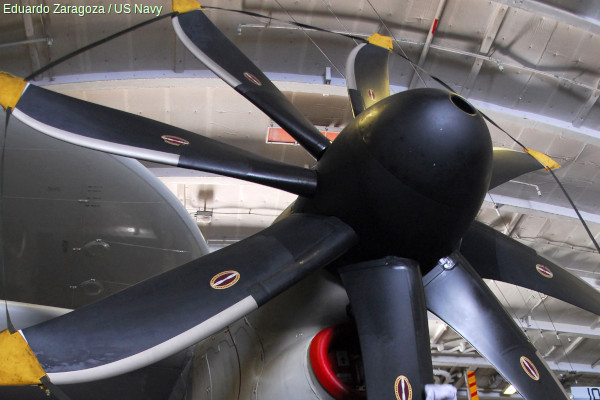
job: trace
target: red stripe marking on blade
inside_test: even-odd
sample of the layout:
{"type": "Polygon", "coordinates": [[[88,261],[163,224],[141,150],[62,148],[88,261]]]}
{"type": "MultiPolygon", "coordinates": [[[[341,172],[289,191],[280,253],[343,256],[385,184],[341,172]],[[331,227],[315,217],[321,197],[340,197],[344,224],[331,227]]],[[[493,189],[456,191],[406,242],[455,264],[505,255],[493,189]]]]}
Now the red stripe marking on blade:
{"type": "Polygon", "coordinates": [[[255,76],[252,74],[248,72],[244,72],[243,74],[249,81],[258,86],[262,86],[262,82],[255,76]]]}
{"type": "Polygon", "coordinates": [[[212,288],[217,289],[225,289],[230,287],[236,284],[240,278],[240,274],[236,271],[230,270],[228,271],[224,271],[217,274],[211,279],[210,284],[212,288]]]}
{"type": "Polygon", "coordinates": [[[179,137],[170,135],[164,135],[160,137],[165,141],[165,143],[176,146],[184,145],[188,145],[189,141],[179,137]]]}
{"type": "Polygon", "coordinates": [[[395,393],[397,400],[412,400],[412,387],[407,377],[403,376],[399,376],[395,382],[395,393]]]}
{"type": "Polygon", "coordinates": [[[543,276],[547,278],[552,278],[553,276],[553,274],[551,270],[547,267],[541,264],[537,264],[536,266],[536,270],[543,276]]]}
{"type": "Polygon", "coordinates": [[[520,363],[525,372],[534,380],[539,380],[540,376],[538,371],[534,364],[526,357],[522,356],[520,359],[520,363]]]}

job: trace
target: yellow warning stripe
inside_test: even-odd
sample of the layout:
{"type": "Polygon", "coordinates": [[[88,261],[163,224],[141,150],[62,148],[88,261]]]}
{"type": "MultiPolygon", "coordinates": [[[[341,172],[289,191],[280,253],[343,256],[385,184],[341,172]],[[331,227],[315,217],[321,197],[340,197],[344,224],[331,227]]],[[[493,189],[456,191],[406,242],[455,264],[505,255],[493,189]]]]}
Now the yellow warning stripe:
{"type": "Polygon", "coordinates": [[[479,400],[476,382],[475,373],[472,371],[467,371],[467,377],[469,393],[469,398],[472,400],[479,400]]]}
{"type": "Polygon", "coordinates": [[[22,93],[27,85],[26,81],[9,73],[0,71],[0,104],[5,110],[8,108],[14,108],[20,98],[22,93]]]}
{"type": "Polygon", "coordinates": [[[198,1],[194,0],[173,0],[172,3],[172,11],[176,11],[180,13],[183,13],[195,10],[200,9],[203,7],[201,5],[198,1]]]}
{"type": "Polygon", "coordinates": [[[36,357],[24,338],[19,332],[11,333],[6,329],[0,333],[0,386],[25,385],[37,385],[41,384],[41,380],[46,374],[36,357]]]}
{"type": "Polygon", "coordinates": [[[537,160],[543,165],[545,169],[557,169],[561,167],[561,165],[559,164],[546,154],[530,149],[525,149],[524,151],[529,154],[537,160]]]}
{"type": "Polygon", "coordinates": [[[393,50],[393,39],[390,37],[381,35],[377,33],[376,33],[366,39],[371,44],[379,46],[389,50],[393,50]]]}

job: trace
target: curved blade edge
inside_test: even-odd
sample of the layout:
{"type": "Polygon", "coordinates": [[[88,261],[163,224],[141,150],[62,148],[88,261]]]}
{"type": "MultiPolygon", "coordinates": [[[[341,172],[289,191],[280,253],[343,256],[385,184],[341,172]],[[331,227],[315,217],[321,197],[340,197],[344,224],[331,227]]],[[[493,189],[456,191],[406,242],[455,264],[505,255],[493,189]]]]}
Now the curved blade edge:
{"type": "Polygon", "coordinates": [[[138,284],[100,301],[44,323],[22,330],[23,335],[50,379],[56,384],[78,383],[111,377],[143,367],[184,349],[213,334],[266,302],[312,272],[328,264],[348,250],[356,241],[355,233],[337,218],[294,214],[251,237],[138,284]]]}
{"type": "Polygon", "coordinates": [[[600,316],[600,292],[564,268],[541,256],[533,249],[511,238],[480,222],[474,222],[463,237],[460,252],[470,262],[481,277],[505,282],[517,285],[549,295],[596,314],[600,316]]]}
{"type": "Polygon", "coordinates": [[[249,100],[277,123],[316,159],[320,158],[331,142],[313,125],[307,120],[252,61],[241,52],[206,16],[201,10],[195,10],[173,17],[172,21],[175,32],[179,38],[191,53],[228,84],[249,100]]]}
{"type": "Polygon", "coordinates": [[[544,168],[542,164],[526,152],[503,148],[494,147],[493,152],[493,163],[492,174],[488,190],[490,190],[500,185],[527,173],[542,169],[544,168]]]}
{"type": "Polygon", "coordinates": [[[76,145],[110,153],[186,168],[215,173],[277,188],[301,195],[311,196],[316,189],[317,180],[315,171],[286,164],[265,158],[246,151],[170,125],[118,110],[98,105],[50,91],[33,85],[28,85],[12,114],[24,123],[41,132],[53,137],[76,145]]]}
{"type": "Polygon", "coordinates": [[[569,398],[564,389],[528,339],[508,314],[485,283],[461,254],[456,252],[432,269],[424,278],[425,294],[428,309],[443,320],[459,334],[474,346],[476,350],[490,362],[507,380],[511,382],[525,399],[565,400],[569,398]]]}
{"type": "Polygon", "coordinates": [[[388,61],[390,50],[371,44],[360,44],[351,51],[347,59],[346,66],[346,80],[352,109],[355,117],[374,104],[390,95],[388,61]]]}
{"type": "Polygon", "coordinates": [[[433,383],[432,364],[429,342],[429,333],[422,279],[418,263],[412,260],[393,257],[365,262],[344,267],[339,271],[350,300],[356,321],[365,371],[367,398],[391,399],[396,392],[403,398],[410,398],[411,393],[415,399],[424,398],[425,385],[433,383]]]}

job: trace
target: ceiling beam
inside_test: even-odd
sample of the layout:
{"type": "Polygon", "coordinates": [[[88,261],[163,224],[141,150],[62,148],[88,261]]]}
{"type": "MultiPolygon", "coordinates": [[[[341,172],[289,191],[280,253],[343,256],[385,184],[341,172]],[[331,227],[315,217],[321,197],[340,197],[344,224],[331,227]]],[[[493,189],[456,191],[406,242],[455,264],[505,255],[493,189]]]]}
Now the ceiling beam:
{"type": "MultiPolygon", "coordinates": [[[[529,316],[523,320],[515,320],[518,324],[526,323],[526,327],[527,331],[542,331],[546,333],[551,333],[552,335],[567,336],[591,339],[600,340],[600,329],[597,327],[578,325],[554,321],[551,322],[547,321],[536,320],[529,316]]],[[[599,370],[596,372],[600,372],[600,368],[599,370]]]]}
{"type": "Polygon", "coordinates": [[[580,109],[577,114],[572,123],[574,127],[581,127],[583,123],[590,113],[597,101],[600,96],[600,83],[598,83],[599,88],[591,92],[591,93],[586,102],[580,109]]]}
{"type": "MultiPolygon", "coordinates": [[[[483,40],[480,46],[479,53],[485,55],[488,53],[498,33],[500,27],[505,18],[508,7],[500,5],[496,5],[495,9],[489,20],[483,40]]],[[[480,58],[475,58],[469,74],[462,88],[460,94],[466,97],[470,95],[474,81],[475,81],[484,62],[484,60],[480,58]]]]}
{"type": "MultiPolygon", "coordinates": [[[[424,64],[427,56],[429,52],[432,40],[435,33],[447,1],[448,0],[440,0],[437,8],[430,28],[418,61],[418,67],[422,67],[424,64]]],[[[417,81],[421,79],[419,71],[419,68],[413,68],[413,75],[410,83],[408,88],[414,88],[417,83],[417,81]]]]}
{"type": "Polygon", "coordinates": [[[497,123],[502,127],[504,119],[512,124],[517,123],[522,125],[535,127],[538,130],[542,130],[547,133],[558,136],[563,136],[596,146],[600,146],[600,130],[579,126],[574,126],[571,121],[565,121],[543,115],[501,106],[492,103],[469,99],[474,106],[482,110],[497,123]]]}
{"type": "Polygon", "coordinates": [[[574,339],[573,339],[570,343],[559,356],[556,357],[556,361],[560,361],[566,358],[568,363],[569,360],[568,357],[586,338],[582,337],[578,337],[574,339]]]}
{"type": "MultiPolygon", "coordinates": [[[[484,368],[493,368],[492,364],[484,358],[479,356],[443,355],[435,354],[435,351],[432,355],[432,360],[434,367],[451,367],[458,366],[484,368]]],[[[582,373],[589,373],[596,374],[600,373],[600,366],[593,367],[589,364],[571,363],[558,363],[546,360],[546,362],[550,368],[552,370],[556,372],[561,371],[576,371],[582,373]]]]}
{"type": "Polygon", "coordinates": [[[174,52],[173,71],[176,73],[183,73],[185,70],[185,60],[186,50],[184,45],[182,41],[178,39],[176,35],[173,36],[175,41],[174,46],[174,52]]]}
{"type": "MultiPolygon", "coordinates": [[[[35,42],[30,42],[27,44],[31,65],[32,71],[36,71],[40,69],[41,65],[40,58],[37,47],[35,42]]],[[[35,35],[31,14],[23,14],[23,19],[25,34],[28,41],[35,40],[34,33],[35,35]]]]}
{"type": "MultiPolygon", "coordinates": [[[[577,216],[573,208],[560,206],[521,198],[516,198],[498,194],[494,194],[491,198],[489,194],[485,198],[484,207],[494,207],[494,204],[499,205],[503,210],[515,212],[523,214],[538,216],[549,219],[558,220],[577,220],[577,216]]],[[[600,215],[579,211],[586,222],[600,224],[600,215]]]]}
{"type": "Polygon", "coordinates": [[[533,0],[521,0],[517,1],[513,0],[493,0],[494,2],[506,5],[515,8],[524,10],[541,16],[545,16],[566,24],[571,25],[595,34],[600,34],[600,20],[584,15],[573,13],[550,5],[544,2],[533,0]]]}

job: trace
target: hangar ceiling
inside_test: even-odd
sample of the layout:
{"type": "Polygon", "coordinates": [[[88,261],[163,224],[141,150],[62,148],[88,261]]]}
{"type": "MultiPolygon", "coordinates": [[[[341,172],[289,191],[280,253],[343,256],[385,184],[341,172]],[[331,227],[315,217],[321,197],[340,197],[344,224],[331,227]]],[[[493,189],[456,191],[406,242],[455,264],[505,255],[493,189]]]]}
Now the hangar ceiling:
{"type": "MultiPolygon", "coordinates": [[[[548,154],[563,166],[556,173],[580,210],[596,239],[600,241],[600,28],[600,6],[597,1],[469,0],[309,0],[233,0],[205,2],[232,9],[241,9],[338,31],[368,36],[375,32],[393,37],[398,50],[453,87],[526,146],[548,154]]],[[[212,74],[178,42],[167,19],[142,28],[71,59],[38,77],[37,84],[77,97],[153,118],[289,163],[310,167],[314,161],[297,145],[267,143],[266,136],[272,121],[212,74]]],[[[302,30],[283,23],[224,11],[206,11],[211,20],[254,61],[316,126],[339,132],[352,118],[345,90],[345,59],[355,44],[352,40],[319,32],[302,30]]],[[[537,250],[600,289],[600,257],[559,187],[546,171],[531,173],[494,189],[487,197],[478,219],[537,250]]],[[[144,164],[177,195],[214,249],[224,246],[266,227],[295,198],[287,193],[236,180],[148,163],[144,164]]],[[[568,384],[600,384],[600,317],[531,291],[490,281],[491,288],[551,365],[568,384]]],[[[0,68],[22,77],[77,48],[148,19],[150,15],[112,13],[100,15],[44,14],[4,14],[0,20],[0,68]]],[[[432,319],[430,329],[435,365],[456,377],[457,366],[479,368],[483,388],[490,387],[489,396],[494,398],[498,384],[492,369],[460,338],[439,321],[432,319]]],[[[437,84],[424,72],[417,73],[407,62],[396,56],[390,58],[390,81],[394,92],[437,84]]],[[[518,149],[518,145],[495,127],[490,127],[495,146],[518,149]]],[[[164,14],[171,8],[168,1],[147,1],[143,4],[162,6],[164,14]]],[[[49,4],[42,0],[23,0],[23,4],[49,4]]],[[[108,5],[107,1],[94,1],[89,4],[108,5]]]]}

